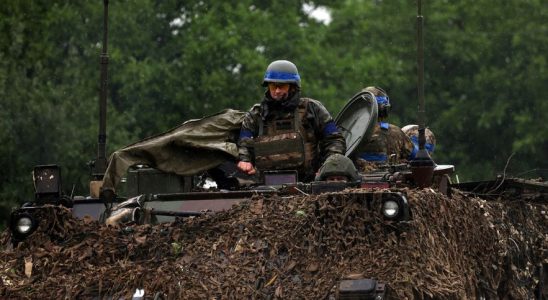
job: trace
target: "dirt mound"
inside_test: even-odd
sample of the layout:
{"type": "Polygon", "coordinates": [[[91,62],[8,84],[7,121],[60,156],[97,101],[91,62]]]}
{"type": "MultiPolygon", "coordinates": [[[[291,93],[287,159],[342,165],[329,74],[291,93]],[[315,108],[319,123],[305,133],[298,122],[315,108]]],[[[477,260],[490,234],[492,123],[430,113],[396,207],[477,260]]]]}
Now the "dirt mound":
{"type": "MultiPolygon", "coordinates": [[[[412,213],[412,222],[394,224],[381,219],[379,200],[365,206],[359,190],[315,196],[287,197],[256,197],[235,207],[230,211],[153,226],[107,227],[90,220],[76,220],[67,209],[50,207],[43,212],[47,220],[31,238],[14,249],[5,248],[0,255],[1,278],[0,296],[10,298],[55,298],[62,295],[72,298],[107,296],[131,298],[136,289],[144,289],[146,298],[159,293],[167,298],[190,299],[294,298],[321,299],[335,297],[337,282],[345,278],[372,277],[390,284],[392,298],[473,298],[479,286],[493,297],[528,298],[539,277],[533,271],[546,257],[548,224],[547,205],[516,200],[487,201],[455,193],[451,199],[430,190],[401,190],[407,194],[412,213]]],[[[9,234],[5,231],[2,236],[5,245],[9,245],[9,234]]]]}

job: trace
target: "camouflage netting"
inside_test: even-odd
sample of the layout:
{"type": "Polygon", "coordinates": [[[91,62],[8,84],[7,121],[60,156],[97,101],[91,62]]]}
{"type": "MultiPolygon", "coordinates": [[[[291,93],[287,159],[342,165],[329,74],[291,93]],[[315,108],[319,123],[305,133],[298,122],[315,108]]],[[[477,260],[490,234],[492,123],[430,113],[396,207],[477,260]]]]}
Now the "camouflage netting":
{"type": "MultiPolygon", "coordinates": [[[[479,285],[491,297],[524,299],[530,296],[537,279],[534,267],[547,262],[548,228],[547,205],[520,201],[486,201],[457,194],[450,199],[430,190],[419,191],[403,190],[408,196],[413,212],[413,221],[403,224],[391,224],[378,216],[379,203],[375,200],[369,209],[364,208],[359,191],[299,197],[257,197],[223,213],[158,225],[113,228],[99,225],[96,221],[74,219],[68,210],[51,207],[43,215],[48,219],[30,239],[13,250],[6,247],[0,255],[0,296],[7,298],[57,298],[59,294],[71,298],[88,298],[96,295],[130,298],[138,287],[144,289],[147,297],[151,298],[158,292],[170,299],[209,299],[290,298],[322,299],[334,297],[338,280],[346,278],[374,277],[390,284],[392,298],[422,299],[427,297],[458,299],[475,297],[479,285]]],[[[5,231],[2,237],[5,246],[9,244],[9,234],[5,231]]]]}

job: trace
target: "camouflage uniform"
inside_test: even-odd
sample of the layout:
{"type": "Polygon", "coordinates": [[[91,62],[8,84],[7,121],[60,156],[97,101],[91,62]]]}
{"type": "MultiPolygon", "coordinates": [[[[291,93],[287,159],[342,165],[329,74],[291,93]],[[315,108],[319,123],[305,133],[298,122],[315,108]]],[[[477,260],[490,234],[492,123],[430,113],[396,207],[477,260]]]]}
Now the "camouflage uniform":
{"type": "Polygon", "coordinates": [[[301,179],[305,181],[313,179],[314,174],[324,159],[335,153],[342,154],[346,152],[346,147],[344,138],[337,128],[331,116],[327,110],[319,101],[307,98],[300,98],[300,91],[295,91],[287,100],[279,101],[273,100],[267,90],[261,103],[254,105],[243,120],[239,142],[239,156],[241,161],[254,163],[258,169],[294,169],[298,171],[301,179]],[[262,141],[283,143],[286,136],[293,136],[296,130],[302,138],[301,143],[287,144],[283,146],[266,149],[258,147],[262,141]],[[299,163],[300,159],[292,159],[304,154],[304,163],[299,163]],[[259,150],[263,153],[271,152],[260,156],[261,162],[257,158],[259,150]],[[280,149],[286,147],[294,147],[299,149],[280,149]],[[288,128],[282,128],[286,124],[288,128]],[[273,140],[267,140],[272,136],[273,140]],[[283,152],[281,155],[277,151],[283,152]],[[304,147],[300,148],[303,143],[304,147]]]}
{"type": "Polygon", "coordinates": [[[379,122],[375,127],[372,136],[366,141],[359,146],[356,156],[357,162],[363,171],[363,167],[359,160],[364,160],[368,162],[372,162],[376,164],[381,163],[397,163],[402,162],[414,157],[417,150],[412,142],[406,134],[397,126],[383,122],[379,122]]]}

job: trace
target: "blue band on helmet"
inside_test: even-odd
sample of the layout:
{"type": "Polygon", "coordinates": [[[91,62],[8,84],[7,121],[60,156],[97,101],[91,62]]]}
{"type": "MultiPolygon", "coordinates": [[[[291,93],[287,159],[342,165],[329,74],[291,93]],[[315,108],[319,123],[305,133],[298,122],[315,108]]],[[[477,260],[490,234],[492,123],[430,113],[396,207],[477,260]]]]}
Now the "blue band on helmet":
{"type": "Polygon", "coordinates": [[[418,141],[418,137],[414,135],[410,137],[410,138],[414,145],[418,148],[419,144],[418,141]]]}
{"type": "Polygon", "coordinates": [[[385,129],[389,129],[389,123],[387,122],[379,122],[379,124],[380,128],[385,129]]]}
{"type": "Polygon", "coordinates": [[[358,156],[363,159],[367,161],[382,162],[387,161],[387,155],[382,153],[370,153],[366,152],[364,153],[360,153],[358,156]]]}
{"type": "Polygon", "coordinates": [[[415,158],[417,153],[419,149],[418,148],[418,144],[417,146],[414,142],[413,144],[413,148],[411,153],[410,154],[408,158],[408,160],[411,160],[415,158]]]}
{"type": "Polygon", "coordinates": [[[376,99],[378,104],[384,104],[382,105],[390,104],[389,99],[389,97],[385,96],[377,96],[375,97],[376,99]]]}
{"type": "MultiPolygon", "coordinates": [[[[434,152],[435,146],[434,144],[426,142],[425,145],[425,149],[430,153],[434,152]]],[[[411,140],[418,150],[419,146],[418,138],[417,136],[414,136],[410,137],[411,140]]]]}
{"type": "Polygon", "coordinates": [[[251,138],[253,137],[253,133],[250,130],[244,129],[240,131],[239,139],[240,137],[240,139],[247,138],[251,138]]]}
{"type": "Polygon", "coordinates": [[[292,73],[281,72],[273,71],[267,71],[264,76],[264,81],[277,80],[287,80],[300,81],[300,77],[298,74],[292,73]]]}
{"type": "Polygon", "coordinates": [[[326,136],[336,133],[338,133],[338,130],[334,121],[329,121],[325,126],[323,130],[323,135],[326,136]]]}

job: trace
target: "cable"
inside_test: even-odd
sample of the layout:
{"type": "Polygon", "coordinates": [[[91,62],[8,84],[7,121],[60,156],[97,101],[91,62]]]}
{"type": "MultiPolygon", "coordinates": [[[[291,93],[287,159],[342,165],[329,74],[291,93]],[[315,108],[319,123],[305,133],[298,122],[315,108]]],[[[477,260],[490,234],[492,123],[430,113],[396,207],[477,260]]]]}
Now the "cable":
{"type": "Polygon", "coordinates": [[[505,166],[503,170],[502,178],[500,183],[493,189],[487,192],[488,195],[495,191],[499,189],[504,182],[506,178],[506,171],[510,161],[513,156],[514,156],[515,152],[513,152],[508,158],[505,166]]]}

